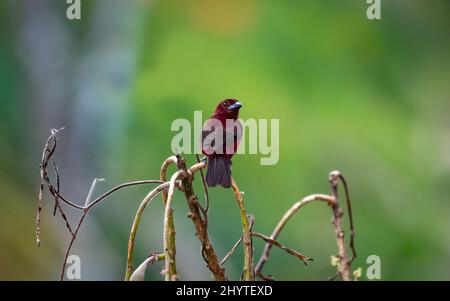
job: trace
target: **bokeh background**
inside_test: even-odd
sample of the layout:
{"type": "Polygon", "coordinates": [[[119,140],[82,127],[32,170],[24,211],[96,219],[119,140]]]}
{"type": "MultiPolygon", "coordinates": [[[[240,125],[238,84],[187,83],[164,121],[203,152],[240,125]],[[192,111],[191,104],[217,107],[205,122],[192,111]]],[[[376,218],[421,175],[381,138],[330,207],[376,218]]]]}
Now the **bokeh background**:
{"type": "MultiPolygon", "coordinates": [[[[2,0],[0,8],[0,280],[57,280],[69,236],[61,219],[52,217],[53,203],[47,195],[42,222],[42,246],[35,246],[34,228],[41,150],[51,128],[67,127],[60,135],[57,157],[61,175],[62,193],[82,204],[94,177],[105,177],[107,181],[97,186],[97,194],[128,180],[158,178],[161,162],[171,154],[171,122],[177,118],[193,119],[193,110],[202,110],[206,119],[218,101],[228,97],[238,98],[243,104],[241,118],[280,118],[280,161],[274,166],[259,166],[260,155],[241,155],[234,158],[233,174],[244,192],[248,209],[256,218],[255,230],[269,235],[284,212],[298,199],[312,193],[329,193],[327,174],[337,168],[347,177],[353,202],[358,256],[353,268],[362,267],[364,280],[369,255],[380,255],[382,280],[450,280],[450,2],[445,0],[382,0],[382,21],[369,21],[366,17],[367,1],[345,0],[336,1],[322,0],[283,1],[253,0],[190,1],[100,0],[82,1],[82,21],[68,21],[65,0],[2,0]]],[[[119,192],[93,210],[83,226],[72,252],[82,257],[82,280],[121,280],[124,274],[128,236],[136,208],[151,187],[138,187],[119,192]]],[[[330,211],[322,204],[312,204],[294,217],[279,238],[281,242],[316,259],[309,267],[275,248],[264,272],[282,280],[325,280],[334,273],[329,257],[337,252],[330,211]]],[[[207,280],[211,278],[199,254],[199,245],[181,193],[175,199],[178,266],[181,278],[187,280],[207,280]]],[[[211,189],[210,234],[220,257],[224,256],[241,234],[239,214],[231,190],[211,189]]],[[[151,251],[162,251],[162,202],[156,200],[146,211],[137,238],[135,264],[141,262],[151,251]]],[[[242,268],[242,253],[240,249],[225,266],[230,279],[238,279],[242,268]]],[[[160,263],[148,270],[147,279],[161,280],[160,263]]],[[[256,242],[255,254],[258,259],[264,244],[256,242]]],[[[73,223],[78,215],[69,210],[69,218],[73,223]]],[[[187,162],[194,163],[194,156],[186,155],[187,162]]],[[[197,179],[196,193],[203,195],[197,179]]]]}

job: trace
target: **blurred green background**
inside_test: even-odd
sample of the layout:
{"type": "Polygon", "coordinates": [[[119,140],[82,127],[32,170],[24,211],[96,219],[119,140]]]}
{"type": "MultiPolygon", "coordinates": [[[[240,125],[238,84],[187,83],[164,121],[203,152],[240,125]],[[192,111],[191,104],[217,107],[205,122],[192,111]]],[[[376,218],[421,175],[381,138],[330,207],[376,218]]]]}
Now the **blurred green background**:
{"type": "MultiPolygon", "coordinates": [[[[0,2],[0,252],[0,280],[57,280],[69,236],[61,219],[52,217],[53,202],[47,194],[42,221],[42,246],[38,249],[35,244],[34,229],[41,150],[51,128],[67,127],[60,135],[57,154],[62,184],[62,193],[82,204],[94,177],[104,177],[108,181],[97,186],[96,195],[127,180],[158,178],[161,162],[171,154],[171,122],[177,118],[193,119],[193,110],[202,110],[205,119],[221,99],[233,97],[244,103],[240,118],[280,118],[280,160],[276,166],[260,166],[260,155],[238,155],[233,160],[233,174],[245,194],[248,211],[256,216],[255,230],[269,235],[281,216],[296,201],[309,193],[329,193],[327,176],[331,170],[338,169],[347,177],[353,202],[358,257],[353,266],[363,268],[363,280],[367,267],[366,258],[373,254],[381,257],[381,276],[383,280],[450,280],[450,1],[398,0],[382,1],[382,20],[370,21],[366,18],[367,1],[345,0],[318,0],[284,1],[255,0],[187,1],[102,0],[82,1],[82,20],[67,20],[65,0],[5,0],[0,2]]],[[[92,211],[82,228],[71,253],[81,256],[83,280],[121,280],[124,274],[128,236],[136,209],[150,187],[138,187],[119,192],[92,211]]],[[[275,248],[264,272],[282,280],[325,280],[334,273],[329,257],[337,252],[330,211],[324,204],[312,204],[295,216],[279,237],[279,241],[315,259],[309,267],[275,248]]],[[[211,278],[200,256],[200,248],[182,196],[179,192],[175,200],[178,266],[181,280],[207,280],[211,278]]],[[[224,256],[241,234],[239,214],[231,190],[211,189],[210,235],[220,257],[224,256]]],[[[147,208],[138,234],[134,261],[137,266],[151,251],[162,251],[162,202],[158,199],[147,208]]],[[[242,268],[242,253],[240,248],[225,267],[230,279],[238,279],[242,268]]],[[[161,280],[159,263],[148,270],[147,279],[161,280]]],[[[255,256],[259,258],[263,244],[256,239],[255,256]]],[[[196,191],[202,200],[203,194],[197,178],[196,191]]],[[[75,222],[77,215],[68,209],[70,221],[75,222]]],[[[189,163],[195,163],[194,155],[185,155],[189,163]]]]}

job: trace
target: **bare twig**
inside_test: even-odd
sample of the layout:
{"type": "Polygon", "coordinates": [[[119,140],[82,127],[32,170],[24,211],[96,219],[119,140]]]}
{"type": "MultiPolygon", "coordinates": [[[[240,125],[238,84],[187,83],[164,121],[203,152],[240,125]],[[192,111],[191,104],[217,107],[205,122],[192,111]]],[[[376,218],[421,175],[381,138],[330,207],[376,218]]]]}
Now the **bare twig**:
{"type": "Polygon", "coordinates": [[[231,256],[235,251],[243,239],[243,236],[241,236],[238,240],[233,246],[231,249],[222,260],[220,264],[223,265],[224,265],[224,264],[231,256]]]}
{"type": "Polygon", "coordinates": [[[100,202],[113,193],[121,189],[128,187],[140,185],[153,184],[162,184],[165,182],[158,180],[137,180],[139,181],[134,181],[123,183],[119,185],[116,186],[105,193],[98,197],[93,201],[86,207],[83,207],[83,210],[87,210],[92,208],[98,204],[100,202]]]}
{"type": "MultiPolygon", "coordinates": [[[[184,193],[190,210],[189,216],[192,220],[196,229],[196,234],[201,242],[202,250],[202,255],[215,280],[222,281],[226,280],[225,271],[220,264],[216,253],[212,245],[208,234],[207,225],[201,214],[202,213],[200,204],[196,195],[193,190],[192,186],[193,176],[195,172],[205,167],[204,162],[196,164],[187,170],[187,177],[181,178],[184,193]]],[[[178,165],[181,170],[186,170],[185,161],[180,156],[178,165]]]]}
{"type": "MultiPolygon", "coordinates": [[[[196,155],[197,160],[197,164],[196,164],[192,166],[188,169],[188,173],[193,176],[196,172],[200,171],[202,179],[202,182],[205,194],[205,207],[201,206],[200,202],[198,202],[198,206],[203,216],[202,219],[203,220],[206,231],[203,231],[204,235],[207,235],[208,231],[207,232],[208,224],[208,219],[209,201],[209,197],[205,177],[204,179],[203,168],[206,168],[206,162],[204,162],[200,161],[200,159],[198,155],[196,155]]],[[[208,259],[205,255],[204,245],[202,244],[201,254],[203,259],[206,263],[208,266],[209,262],[208,259]]],[[[206,237],[202,237],[202,241],[205,241],[206,237]]]]}
{"type": "Polygon", "coordinates": [[[352,256],[350,260],[350,263],[354,262],[353,261],[357,256],[356,250],[354,244],[355,231],[354,228],[352,212],[350,197],[349,191],[348,187],[347,182],[343,175],[339,172],[339,178],[343,184],[346,198],[347,210],[349,218],[350,235],[350,239],[349,246],[351,248],[352,252],[352,256]]]}
{"type": "Polygon", "coordinates": [[[64,274],[67,261],[69,254],[77,235],[80,228],[88,211],[87,210],[83,212],[72,236],[69,244],[66,250],[64,261],[61,271],[60,278],[61,281],[64,280],[64,274]]]}
{"type": "MultiPolygon", "coordinates": [[[[209,195],[206,181],[203,169],[200,169],[201,178],[202,180],[202,184],[204,189],[205,201],[205,206],[202,210],[206,221],[207,221],[207,215],[209,207],[209,195]]],[[[202,163],[198,154],[196,154],[196,157],[197,163],[202,163]]]]}
{"type": "MultiPolygon", "coordinates": [[[[172,164],[177,164],[177,157],[175,156],[171,156],[165,160],[162,165],[160,171],[160,180],[164,182],[168,181],[167,180],[167,175],[166,177],[168,167],[172,164]]],[[[167,197],[167,191],[163,191],[162,194],[164,205],[166,205],[167,197]]]]}
{"type": "MultiPolygon", "coordinates": [[[[69,222],[67,217],[59,202],[58,198],[56,196],[55,200],[55,204],[53,212],[53,216],[57,215],[56,214],[56,209],[58,209],[59,213],[60,213],[62,218],[65,222],[66,223],[66,227],[72,236],[74,235],[74,233],[69,222]]],[[[56,164],[54,160],[52,158],[52,164],[54,168],[55,175],[56,181],[56,186],[57,186],[56,190],[59,195],[60,185],[60,181],[59,172],[56,164]]]]}
{"type": "Polygon", "coordinates": [[[137,210],[135,218],[131,229],[130,234],[128,245],[127,262],[125,277],[125,281],[130,280],[132,269],[132,259],[135,241],[136,234],[138,229],[143,212],[148,204],[161,192],[166,190],[169,186],[170,182],[166,182],[161,184],[150,192],[143,200],[140,205],[138,210],[137,210]]]}
{"type": "Polygon", "coordinates": [[[337,189],[338,181],[340,173],[338,171],[334,171],[329,174],[329,179],[331,186],[332,194],[334,198],[334,201],[332,205],[333,213],[333,223],[335,230],[338,248],[339,261],[337,265],[337,270],[344,281],[350,281],[351,279],[350,262],[348,258],[347,253],[345,248],[344,233],[342,225],[342,220],[343,212],[339,204],[338,194],[337,189]]]}
{"type": "Polygon", "coordinates": [[[243,230],[244,254],[244,261],[243,280],[250,281],[254,280],[253,259],[253,249],[252,238],[250,230],[250,225],[249,221],[247,217],[247,212],[244,203],[242,195],[233,177],[231,179],[231,185],[233,189],[238,205],[240,212],[243,230]]]}
{"type": "MultiPolygon", "coordinates": [[[[46,170],[47,170],[48,163],[56,148],[56,135],[59,131],[52,129],[51,134],[47,140],[42,153],[42,157],[40,165],[40,175],[41,179],[38,197],[38,202],[36,220],[36,241],[38,248],[40,245],[40,229],[41,213],[43,205],[43,194],[47,176],[46,170]],[[50,144],[52,146],[50,149],[50,144]]],[[[57,200],[54,201],[57,202],[57,200]]]]}
{"type": "Polygon", "coordinates": [[[312,258],[309,258],[302,254],[292,249],[285,246],[273,239],[262,234],[256,232],[252,232],[251,234],[256,237],[258,237],[262,239],[268,243],[277,247],[296,257],[302,261],[305,265],[308,265],[308,261],[312,261],[312,258]]]}
{"type": "Polygon", "coordinates": [[[91,187],[86,198],[84,207],[87,207],[92,198],[92,195],[95,188],[97,184],[97,183],[102,182],[106,181],[105,180],[104,178],[94,178],[93,182],[92,183],[91,187]]]}
{"type": "MultiPolygon", "coordinates": [[[[54,170],[54,172],[56,180],[56,190],[59,194],[60,186],[60,181],[59,172],[56,164],[54,160],[52,158],[52,163],[54,170]]],[[[55,203],[53,212],[53,216],[57,215],[56,214],[56,211],[59,203],[57,198],[55,198],[55,203]]],[[[60,207],[60,212],[62,212],[62,210],[60,207]]]]}
{"type": "MultiPolygon", "coordinates": [[[[160,171],[160,180],[165,181],[163,182],[167,181],[167,171],[168,167],[172,164],[178,165],[178,160],[177,156],[171,156],[165,160],[162,165],[160,171]]],[[[170,229],[174,229],[174,221],[173,212],[172,210],[168,212],[167,219],[168,224],[167,225],[170,229]]],[[[175,241],[175,235],[173,235],[168,243],[168,249],[172,250],[176,250],[175,241]]],[[[162,194],[162,198],[164,206],[166,209],[167,203],[168,194],[167,190],[163,190],[161,196],[162,194]]],[[[176,275],[176,267],[175,258],[171,267],[171,271],[169,271],[171,274],[176,275]]],[[[166,273],[168,272],[166,269],[166,273]]]]}
{"type": "Polygon", "coordinates": [[[86,207],[82,207],[83,212],[78,222],[69,244],[65,254],[64,260],[61,272],[60,279],[63,280],[64,278],[64,273],[66,265],[67,259],[70,253],[70,251],[75,240],[79,230],[86,216],[90,209],[91,209],[96,205],[114,192],[126,187],[145,184],[161,184],[161,181],[157,180],[143,180],[139,181],[136,181],[124,183],[119,185],[115,187],[98,197],[86,207]]]}
{"type": "MultiPolygon", "coordinates": [[[[272,233],[270,237],[274,241],[276,239],[281,231],[292,216],[301,208],[307,204],[316,201],[321,201],[325,202],[330,205],[332,205],[334,201],[333,197],[328,195],[320,194],[314,194],[306,197],[302,199],[293,205],[284,215],[281,219],[272,233]]],[[[255,274],[259,276],[262,274],[262,270],[266,262],[268,261],[272,245],[271,243],[267,243],[259,260],[256,266],[255,270],[255,274]]]]}
{"type": "Polygon", "coordinates": [[[178,178],[183,177],[187,174],[185,171],[180,170],[173,174],[171,178],[169,187],[167,200],[165,208],[164,221],[164,227],[163,238],[164,242],[165,264],[165,280],[168,281],[178,280],[178,277],[176,269],[176,260],[175,256],[176,252],[175,243],[175,237],[176,231],[173,223],[174,222],[170,223],[169,216],[173,214],[172,203],[175,189],[175,185],[178,178]]]}
{"type": "MultiPolygon", "coordinates": [[[[242,234],[241,236],[238,240],[233,246],[231,249],[222,260],[221,263],[222,266],[231,256],[235,251],[243,239],[243,238],[242,234]]],[[[253,228],[254,222],[254,218],[253,216],[249,216],[250,224],[250,231],[251,233],[253,228]]]]}
{"type": "Polygon", "coordinates": [[[50,135],[44,147],[40,167],[41,180],[38,199],[38,204],[36,222],[36,240],[38,247],[40,244],[40,226],[41,214],[43,203],[43,192],[46,185],[55,202],[55,208],[58,209],[63,219],[66,223],[67,228],[71,234],[71,239],[65,255],[60,278],[62,281],[64,278],[64,273],[68,256],[81,226],[89,210],[114,192],[126,187],[147,184],[160,184],[164,181],[154,180],[146,180],[134,181],[121,184],[113,188],[95,199],[94,201],[90,202],[97,179],[94,182],[89,193],[84,206],[78,205],[64,198],[60,193],[60,182],[58,169],[56,163],[52,158],[56,149],[56,136],[62,129],[58,130],[52,130],[50,135]],[[59,199],[71,207],[82,212],[79,220],[76,226],[75,230],[73,230],[59,202],[59,199]],[[54,187],[48,175],[48,170],[47,170],[50,160],[52,163],[56,181],[56,187],[54,187]]]}

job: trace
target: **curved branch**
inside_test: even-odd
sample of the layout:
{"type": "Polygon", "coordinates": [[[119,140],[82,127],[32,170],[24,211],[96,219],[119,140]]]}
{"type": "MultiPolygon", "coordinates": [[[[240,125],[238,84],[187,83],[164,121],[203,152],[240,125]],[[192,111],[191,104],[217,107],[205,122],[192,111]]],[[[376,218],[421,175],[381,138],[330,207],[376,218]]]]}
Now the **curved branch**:
{"type": "MultiPolygon", "coordinates": [[[[166,182],[167,180],[167,175],[166,177],[168,167],[172,164],[177,164],[178,161],[176,156],[171,156],[165,160],[162,165],[160,171],[160,180],[166,182]]],[[[163,191],[162,193],[162,197],[164,204],[165,205],[166,205],[167,197],[167,191],[163,191]]]]}
{"type": "Polygon", "coordinates": [[[157,180],[139,180],[137,181],[133,181],[124,183],[119,185],[115,187],[98,197],[93,201],[86,207],[83,207],[83,211],[84,209],[85,211],[90,209],[96,205],[101,201],[113,193],[121,189],[132,186],[148,184],[163,184],[164,182],[165,181],[157,180]]]}
{"type": "Polygon", "coordinates": [[[196,172],[200,170],[201,170],[206,167],[206,163],[204,162],[201,162],[197,163],[192,166],[187,170],[189,174],[193,175],[196,172]]]}
{"type": "MultiPolygon", "coordinates": [[[[160,170],[160,180],[165,181],[167,181],[167,171],[168,167],[172,164],[174,164],[178,167],[178,157],[176,156],[169,156],[163,163],[160,170]]],[[[173,213],[174,212],[170,211],[167,217],[168,221],[168,227],[172,229],[174,229],[174,220],[173,213]]],[[[161,195],[162,195],[163,204],[165,209],[167,205],[167,203],[168,194],[167,190],[163,190],[161,195]]],[[[176,250],[175,241],[175,236],[172,237],[174,238],[169,241],[168,249],[172,250],[176,250]]],[[[175,263],[173,264],[171,273],[176,274],[176,270],[175,263]]]]}
{"type": "Polygon", "coordinates": [[[141,217],[147,205],[160,193],[166,190],[169,186],[171,182],[165,182],[154,189],[144,198],[139,207],[136,213],[132,226],[130,233],[128,245],[127,262],[125,277],[125,281],[130,280],[132,269],[132,259],[135,241],[136,234],[140,223],[141,217]]]}
{"type": "MultiPolygon", "coordinates": [[[[292,216],[301,208],[307,204],[316,201],[321,201],[325,202],[330,205],[334,204],[334,199],[332,196],[321,194],[314,194],[306,197],[302,199],[293,205],[283,216],[275,228],[270,237],[270,239],[275,240],[278,236],[281,231],[292,216]]],[[[262,275],[262,270],[265,264],[269,260],[270,251],[272,247],[272,243],[267,243],[259,260],[256,266],[255,271],[255,275],[262,275]]]]}
{"type": "Polygon", "coordinates": [[[176,232],[173,223],[173,218],[171,224],[170,217],[173,213],[172,204],[176,182],[178,178],[186,175],[186,172],[182,170],[179,170],[171,177],[165,209],[164,220],[164,229],[163,236],[164,242],[165,264],[165,280],[168,281],[178,280],[176,268],[176,261],[175,256],[176,252],[175,243],[175,236],[176,232]]]}

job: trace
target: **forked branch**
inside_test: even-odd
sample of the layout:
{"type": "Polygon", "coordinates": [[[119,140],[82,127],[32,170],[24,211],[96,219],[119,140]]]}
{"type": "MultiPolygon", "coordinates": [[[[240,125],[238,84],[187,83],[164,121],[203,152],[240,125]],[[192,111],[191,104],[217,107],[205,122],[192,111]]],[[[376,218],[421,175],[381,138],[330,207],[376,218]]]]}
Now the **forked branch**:
{"type": "Polygon", "coordinates": [[[256,266],[255,271],[255,275],[265,280],[271,280],[262,274],[263,267],[268,261],[271,249],[273,245],[277,246],[276,239],[290,218],[301,208],[307,204],[318,201],[325,202],[331,207],[333,214],[333,224],[336,235],[339,257],[337,267],[338,275],[340,275],[343,280],[351,280],[351,262],[356,256],[356,251],[354,245],[354,238],[355,234],[348,187],[344,177],[338,171],[334,171],[329,174],[329,179],[331,186],[332,195],[316,194],[308,196],[297,202],[286,212],[277,225],[269,239],[266,239],[266,244],[262,254],[256,266]],[[350,228],[350,239],[349,246],[352,251],[352,257],[350,261],[347,255],[344,237],[344,231],[342,225],[342,221],[343,211],[339,204],[338,193],[337,194],[339,178],[343,183],[346,197],[350,228]]]}

